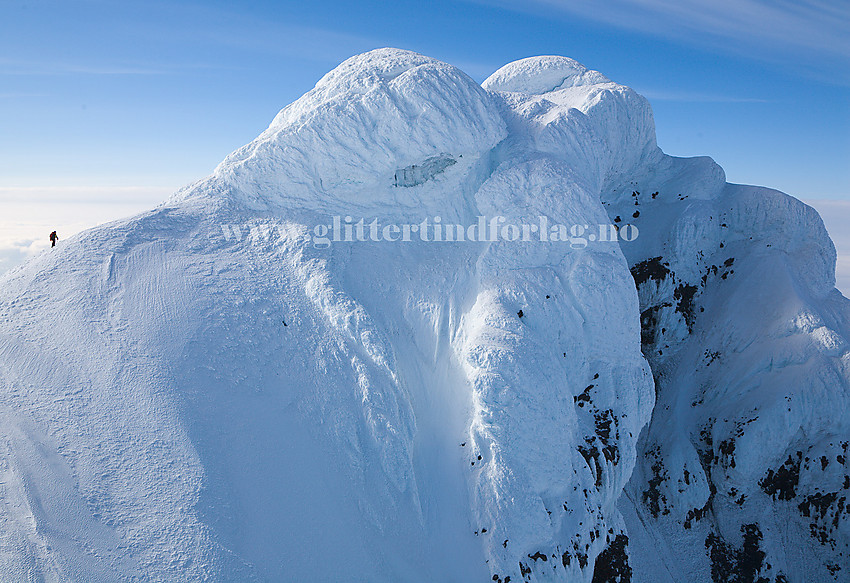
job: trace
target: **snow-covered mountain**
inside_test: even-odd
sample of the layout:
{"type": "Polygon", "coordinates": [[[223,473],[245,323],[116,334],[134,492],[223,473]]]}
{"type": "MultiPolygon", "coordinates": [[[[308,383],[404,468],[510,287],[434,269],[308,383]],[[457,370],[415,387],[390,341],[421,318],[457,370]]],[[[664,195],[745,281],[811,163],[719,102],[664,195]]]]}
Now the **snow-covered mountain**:
{"type": "Polygon", "coordinates": [[[672,159],[657,148],[650,105],[643,97],[566,57],[537,57],[508,64],[479,85],[455,67],[415,53],[383,48],[347,60],[281,113],[256,140],[230,155],[210,177],[189,186],[154,211],[85,232],[0,278],[0,581],[358,581],[781,582],[846,581],[850,570],[850,521],[848,301],[834,289],[835,251],[816,212],[776,190],[727,184],[722,170],[708,158],[672,159]],[[319,242],[317,227],[335,219],[354,228],[358,219],[411,226],[438,216],[444,225],[473,225],[482,217],[503,217],[507,224],[634,225],[641,233],[635,241],[422,241],[319,242]]]}

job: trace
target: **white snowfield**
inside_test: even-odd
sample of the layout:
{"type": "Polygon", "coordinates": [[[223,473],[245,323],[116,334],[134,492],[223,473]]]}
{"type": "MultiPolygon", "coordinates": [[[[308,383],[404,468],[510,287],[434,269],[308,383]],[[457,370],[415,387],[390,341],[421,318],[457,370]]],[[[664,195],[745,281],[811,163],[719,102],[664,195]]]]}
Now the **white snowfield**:
{"type": "Polygon", "coordinates": [[[708,158],[672,159],[657,148],[651,109],[645,98],[566,57],[536,57],[508,64],[480,86],[453,66],[409,51],[382,48],[347,60],[284,110],[256,140],[230,155],[211,176],[187,187],[156,210],[82,233],[0,278],[0,581],[137,581],[614,582],[799,583],[849,580],[849,302],[834,289],[835,251],[816,212],[795,199],[768,189],[727,184],[722,170],[708,158]],[[595,242],[577,250],[562,242],[338,242],[320,249],[310,239],[313,227],[339,215],[413,224],[438,214],[445,223],[474,224],[478,216],[503,216],[514,223],[633,224],[641,230],[636,242],[595,242]],[[231,225],[276,230],[281,237],[232,237],[231,225]]]}

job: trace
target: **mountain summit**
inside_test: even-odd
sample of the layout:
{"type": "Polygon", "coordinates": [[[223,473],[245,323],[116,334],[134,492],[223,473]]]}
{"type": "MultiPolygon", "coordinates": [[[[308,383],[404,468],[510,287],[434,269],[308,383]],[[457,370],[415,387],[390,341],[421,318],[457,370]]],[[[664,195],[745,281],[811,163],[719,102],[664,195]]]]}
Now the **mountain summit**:
{"type": "Polygon", "coordinates": [[[787,583],[847,580],[850,548],[850,415],[850,304],[834,288],[835,251],[815,210],[770,189],[727,184],[722,169],[709,158],[672,158],[657,148],[651,108],[645,98],[566,57],[534,57],[506,65],[480,85],[451,65],[408,51],[383,48],[348,59],[280,113],[259,137],[226,158],[210,177],[188,186],[153,211],[87,231],[0,277],[0,581],[491,581],[787,583]],[[467,240],[436,238],[450,225],[469,226],[467,240]],[[640,236],[606,238],[612,224],[640,236]],[[566,235],[548,226],[583,227],[566,235]]]}

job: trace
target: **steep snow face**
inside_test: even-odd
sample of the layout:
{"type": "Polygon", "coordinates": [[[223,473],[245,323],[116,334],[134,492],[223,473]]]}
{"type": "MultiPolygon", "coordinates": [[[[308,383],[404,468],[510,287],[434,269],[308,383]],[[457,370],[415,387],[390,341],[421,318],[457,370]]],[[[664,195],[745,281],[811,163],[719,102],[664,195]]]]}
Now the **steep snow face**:
{"type": "Polygon", "coordinates": [[[587,72],[571,60],[551,57],[540,63],[507,65],[484,83],[487,88],[500,91],[515,117],[507,116],[515,140],[517,126],[530,129],[523,142],[564,159],[590,189],[598,192],[613,223],[638,225],[641,239],[623,247],[639,292],[643,349],[653,368],[658,398],[651,425],[641,440],[638,465],[620,505],[626,516],[631,543],[629,552],[636,579],[724,581],[844,581],[850,568],[850,532],[847,497],[850,492],[848,398],[847,302],[834,288],[835,251],[816,212],[797,200],[769,189],[726,184],[723,170],[708,158],[680,159],[664,156],[655,146],[650,110],[640,96],[587,72]]]}
{"type": "Polygon", "coordinates": [[[841,580],[847,563],[847,415],[848,402],[847,302],[832,290],[834,252],[814,211],[777,192],[726,184],[722,170],[709,159],[667,158],[656,146],[650,105],[637,94],[564,57],[535,57],[502,67],[481,87],[450,65],[408,51],[382,49],[349,59],[283,111],[256,140],[230,155],[211,176],[184,189],[155,211],[86,232],[0,278],[0,580],[91,581],[570,581],[780,581],[841,580]],[[506,242],[336,242],[326,249],[313,244],[310,234],[334,215],[411,224],[439,215],[445,224],[474,225],[479,215],[530,224],[637,224],[642,234],[634,243],[506,242]]]}
{"type": "MultiPolygon", "coordinates": [[[[473,391],[471,438],[473,456],[473,524],[484,536],[486,558],[495,580],[550,579],[574,581],[591,580],[595,558],[623,531],[615,505],[633,465],[635,442],[652,406],[651,380],[644,361],[632,348],[639,331],[634,320],[633,285],[616,244],[599,245],[578,253],[566,246],[528,245],[504,242],[490,246],[478,259],[479,292],[460,329],[459,347],[473,391]]],[[[576,184],[575,177],[556,160],[540,158],[501,166],[475,195],[481,212],[529,224],[541,215],[563,224],[597,224],[605,218],[596,199],[576,184]]]]}
{"type": "Polygon", "coordinates": [[[848,419],[848,302],[834,288],[835,251],[816,212],[799,201],[770,189],[726,184],[721,171],[710,159],[664,159],[641,169],[630,181],[613,183],[602,192],[611,220],[634,223],[642,230],[639,244],[625,248],[639,292],[644,353],[652,364],[658,396],[652,422],[642,439],[637,467],[621,503],[633,544],[632,565],[638,578],[681,582],[683,572],[700,581],[843,581],[847,578],[850,537],[846,503],[850,488],[846,452],[850,438],[848,419]]]}

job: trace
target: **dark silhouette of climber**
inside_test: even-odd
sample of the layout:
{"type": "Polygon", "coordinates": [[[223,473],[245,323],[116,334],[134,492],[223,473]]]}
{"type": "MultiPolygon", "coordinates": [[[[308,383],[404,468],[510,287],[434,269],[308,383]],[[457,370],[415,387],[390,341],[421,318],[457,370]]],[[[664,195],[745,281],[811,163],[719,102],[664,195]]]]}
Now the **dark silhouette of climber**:
{"type": "Polygon", "coordinates": [[[56,231],[51,232],[51,233],[49,237],[51,242],[52,242],[52,247],[55,247],[58,239],[58,236],[56,231]]]}

